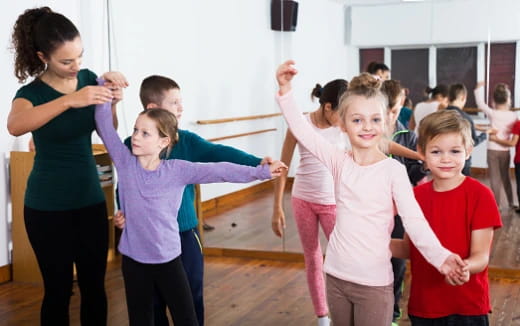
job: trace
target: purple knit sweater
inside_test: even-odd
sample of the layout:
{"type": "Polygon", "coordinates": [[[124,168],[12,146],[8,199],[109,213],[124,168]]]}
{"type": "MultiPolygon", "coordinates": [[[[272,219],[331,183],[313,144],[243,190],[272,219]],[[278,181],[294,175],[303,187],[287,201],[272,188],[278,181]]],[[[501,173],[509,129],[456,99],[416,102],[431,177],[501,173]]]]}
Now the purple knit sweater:
{"type": "Polygon", "coordinates": [[[164,263],[172,260],[180,255],[181,251],[177,214],[185,185],[224,182],[245,183],[260,179],[269,179],[271,176],[268,165],[252,167],[228,163],[194,163],[182,160],[162,160],[156,171],[145,170],[140,164],[138,160],[122,142],[113,126],[111,107],[110,102],[101,105],[97,105],[95,115],[97,130],[107,149],[117,170],[118,176],[120,204],[126,218],[126,222],[118,248],[121,253],[141,263],[164,263]]]}

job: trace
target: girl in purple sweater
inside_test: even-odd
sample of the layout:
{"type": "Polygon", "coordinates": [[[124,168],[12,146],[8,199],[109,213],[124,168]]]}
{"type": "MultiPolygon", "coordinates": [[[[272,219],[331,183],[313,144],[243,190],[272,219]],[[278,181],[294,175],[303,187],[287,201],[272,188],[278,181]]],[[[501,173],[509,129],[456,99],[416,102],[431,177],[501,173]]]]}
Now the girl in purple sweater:
{"type": "Polygon", "coordinates": [[[118,249],[123,255],[122,266],[130,325],[153,325],[153,295],[154,287],[160,292],[166,303],[176,325],[198,325],[189,288],[180,257],[181,250],[177,218],[175,213],[179,208],[184,188],[187,184],[195,184],[221,182],[231,182],[242,183],[279,176],[281,171],[287,167],[280,161],[275,161],[271,164],[252,167],[228,163],[196,163],[180,160],[163,160],[175,144],[177,139],[177,120],[173,114],[163,109],[146,110],[140,113],[136,121],[132,137],[132,152],[123,144],[113,126],[110,102],[96,106],[95,118],[98,132],[107,148],[117,170],[118,174],[120,204],[126,217],[126,225],[121,237],[118,249]]]}

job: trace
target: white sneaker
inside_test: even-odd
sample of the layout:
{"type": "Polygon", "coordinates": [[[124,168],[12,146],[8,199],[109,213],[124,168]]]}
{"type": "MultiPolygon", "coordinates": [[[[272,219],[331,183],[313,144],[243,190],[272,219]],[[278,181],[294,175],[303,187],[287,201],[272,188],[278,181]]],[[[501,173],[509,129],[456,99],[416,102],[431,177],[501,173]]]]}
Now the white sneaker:
{"type": "Polygon", "coordinates": [[[318,326],[330,326],[330,320],[328,316],[324,316],[322,317],[318,317],[318,326]]]}

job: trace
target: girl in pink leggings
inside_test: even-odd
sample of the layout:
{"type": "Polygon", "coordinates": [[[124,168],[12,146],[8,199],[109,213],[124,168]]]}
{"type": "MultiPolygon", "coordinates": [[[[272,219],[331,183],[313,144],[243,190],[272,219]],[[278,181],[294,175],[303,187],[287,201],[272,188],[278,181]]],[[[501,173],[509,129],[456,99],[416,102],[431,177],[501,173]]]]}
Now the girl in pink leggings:
{"type": "MultiPolygon", "coordinates": [[[[323,272],[323,255],[319,240],[319,224],[328,240],[335,224],[336,210],[332,175],[322,163],[302,146],[298,142],[298,148],[300,155],[300,160],[292,190],[292,207],[301,242],[303,247],[308,284],[315,312],[318,318],[318,326],[329,325],[328,313],[323,272]]],[[[327,141],[339,148],[344,149],[347,143],[346,138],[338,126],[339,118],[337,111],[339,98],[347,88],[347,80],[337,79],[328,83],[323,87],[319,84],[312,90],[311,98],[319,98],[320,107],[304,117],[316,132],[323,136],[327,141]]],[[[283,209],[283,196],[287,176],[285,172],[275,183],[275,199],[272,220],[272,227],[275,234],[281,237],[285,224],[285,217],[283,209]]],[[[281,160],[289,165],[291,161],[297,142],[291,131],[288,130],[284,141],[281,160]]]]}

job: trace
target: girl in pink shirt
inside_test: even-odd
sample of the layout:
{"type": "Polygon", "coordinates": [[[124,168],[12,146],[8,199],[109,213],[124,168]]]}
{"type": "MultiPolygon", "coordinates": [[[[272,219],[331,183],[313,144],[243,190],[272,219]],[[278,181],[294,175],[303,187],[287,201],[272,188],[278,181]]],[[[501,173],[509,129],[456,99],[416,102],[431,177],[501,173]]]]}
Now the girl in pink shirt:
{"type": "MultiPolygon", "coordinates": [[[[325,281],[323,275],[323,256],[319,239],[319,224],[328,240],[335,223],[336,217],[336,209],[332,176],[327,168],[318,159],[296,140],[292,133],[288,129],[282,150],[281,160],[289,166],[296,146],[300,154],[300,161],[297,169],[293,187],[291,200],[293,212],[304,253],[307,281],[315,313],[318,318],[318,326],[329,325],[328,311],[325,290],[325,281]]],[[[317,84],[310,95],[319,99],[320,106],[316,111],[304,116],[314,131],[322,136],[330,143],[340,149],[345,149],[347,140],[339,125],[338,104],[339,98],[347,88],[348,82],[342,79],[337,79],[328,83],[323,87],[317,84]]],[[[275,182],[274,206],[272,220],[272,227],[275,235],[282,236],[285,225],[285,215],[283,209],[283,196],[287,177],[287,173],[283,173],[275,182]]]]}
{"type": "Polygon", "coordinates": [[[299,111],[291,94],[291,81],[297,72],[293,66],[294,61],[287,61],[278,68],[276,76],[280,88],[277,97],[280,107],[295,138],[323,163],[332,174],[335,188],[336,212],[336,225],[331,233],[324,266],[327,280],[327,296],[332,323],[336,325],[349,325],[366,326],[391,324],[393,307],[393,275],[391,265],[390,237],[396,208],[412,241],[429,262],[443,274],[460,274],[465,264],[460,258],[443,247],[433,233],[414,198],[405,167],[397,161],[387,157],[380,148],[385,126],[386,99],[379,89],[381,82],[367,74],[354,78],[339,102],[340,121],[350,140],[352,151],[337,148],[315,132],[299,111]]]}

